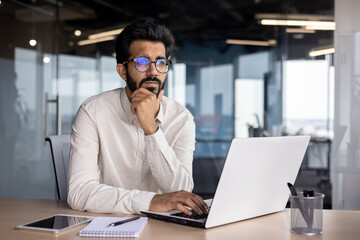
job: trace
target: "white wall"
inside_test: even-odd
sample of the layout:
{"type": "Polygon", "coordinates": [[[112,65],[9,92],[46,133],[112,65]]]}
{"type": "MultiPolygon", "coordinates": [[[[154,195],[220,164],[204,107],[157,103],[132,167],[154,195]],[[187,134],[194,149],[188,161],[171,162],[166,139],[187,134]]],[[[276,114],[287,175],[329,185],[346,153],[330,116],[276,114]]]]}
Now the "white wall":
{"type": "Polygon", "coordinates": [[[335,0],[335,13],[336,29],[334,38],[335,48],[335,105],[334,128],[334,140],[332,148],[331,177],[333,184],[333,209],[343,209],[360,210],[360,106],[360,16],[359,12],[360,8],[360,0],[335,0]]]}

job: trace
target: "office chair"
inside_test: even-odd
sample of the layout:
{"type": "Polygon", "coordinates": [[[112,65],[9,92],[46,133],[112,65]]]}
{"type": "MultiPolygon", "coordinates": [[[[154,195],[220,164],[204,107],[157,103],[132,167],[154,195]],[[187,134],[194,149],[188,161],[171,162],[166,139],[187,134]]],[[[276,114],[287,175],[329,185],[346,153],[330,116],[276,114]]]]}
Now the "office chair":
{"type": "Polygon", "coordinates": [[[51,150],[53,162],[56,181],[58,196],[59,199],[63,200],[67,200],[67,174],[68,162],[70,150],[70,135],[53,135],[45,138],[45,140],[49,142],[51,150]]]}

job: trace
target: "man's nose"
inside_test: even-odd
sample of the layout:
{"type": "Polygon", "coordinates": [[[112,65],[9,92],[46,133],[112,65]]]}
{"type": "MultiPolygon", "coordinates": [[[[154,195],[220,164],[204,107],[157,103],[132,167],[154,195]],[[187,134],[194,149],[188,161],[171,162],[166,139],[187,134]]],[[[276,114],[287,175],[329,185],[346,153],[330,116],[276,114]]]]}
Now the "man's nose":
{"type": "Polygon", "coordinates": [[[152,76],[157,76],[158,74],[158,72],[156,68],[156,63],[152,62],[151,61],[149,69],[147,71],[147,75],[152,76]]]}

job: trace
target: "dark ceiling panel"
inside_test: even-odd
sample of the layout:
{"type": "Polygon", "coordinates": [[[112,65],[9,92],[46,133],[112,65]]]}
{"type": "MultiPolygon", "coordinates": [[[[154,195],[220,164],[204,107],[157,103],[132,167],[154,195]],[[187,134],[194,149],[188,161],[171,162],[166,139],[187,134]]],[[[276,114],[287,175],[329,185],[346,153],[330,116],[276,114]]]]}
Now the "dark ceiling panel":
{"type": "MultiPolygon", "coordinates": [[[[74,51],[76,44],[66,48],[68,41],[75,43],[79,40],[85,39],[91,34],[123,27],[135,19],[140,17],[151,16],[168,26],[175,36],[177,44],[181,44],[187,40],[203,46],[215,41],[223,42],[227,39],[260,40],[283,39],[284,27],[268,26],[261,26],[256,16],[260,14],[281,14],[285,17],[289,14],[306,14],[314,16],[329,16],[333,18],[334,12],[334,0],[142,0],[130,1],[108,0],[59,0],[59,13],[61,37],[61,41],[65,43],[61,49],[64,53],[74,51]],[[83,34],[79,37],[75,37],[73,33],[76,29],[80,29],[83,34]]],[[[7,14],[15,8],[16,18],[24,23],[55,22],[55,0],[7,0],[13,4],[0,8],[0,14],[7,14]]],[[[320,42],[333,42],[333,31],[317,31],[314,35],[289,34],[286,39],[292,44],[304,46],[308,44],[316,45],[315,38],[320,42]]],[[[102,43],[100,48],[113,49],[114,41],[102,43]]]]}

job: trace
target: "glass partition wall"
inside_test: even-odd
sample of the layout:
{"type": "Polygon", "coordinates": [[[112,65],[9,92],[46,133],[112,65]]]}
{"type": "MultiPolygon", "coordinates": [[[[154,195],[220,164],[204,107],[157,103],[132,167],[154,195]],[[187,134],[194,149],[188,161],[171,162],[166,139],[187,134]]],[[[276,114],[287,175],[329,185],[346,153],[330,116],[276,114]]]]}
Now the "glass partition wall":
{"type": "MultiPolygon", "coordinates": [[[[114,33],[101,42],[94,34],[112,31],[119,33],[120,29],[137,17],[152,15],[172,30],[176,40],[176,47],[172,60],[174,64],[168,75],[165,91],[165,95],[176,100],[187,107],[193,115],[196,123],[196,149],[194,154],[193,173],[195,184],[194,192],[206,198],[211,197],[214,193],[232,138],[305,134],[314,136],[297,181],[299,187],[328,188],[328,154],[332,136],[332,102],[333,74],[331,54],[326,56],[310,57],[308,52],[324,44],[332,44],[332,31],[315,31],[311,33],[289,33],[285,26],[261,26],[259,13],[273,14],[288,18],[295,7],[300,14],[314,14],[317,9],[306,8],[302,9],[296,1],[228,1],[228,6],[222,1],[204,2],[168,1],[142,2],[138,4],[112,1],[1,1],[0,12],[1,52],[0,50],[1,101],[0,132],[1,136],[0,197],[56,198],[55,180],[49,147],[44,141],[45,136],[51,134],[70,134],[71,125],[79,105],[88,97],[104,91],[124,86],[124,82],[115,71],[116,61],[114,57],[114,33]],[[247,43],[234,44],[230,39],[272,40],[272,44],[258,46],[247,43]],[[157,8],[151,13],[146,12],[156,4],[157,8]]],[[[333,6],[330,0],[326,6],[316,6],[319,10],[328,9],[327,16],[333,14],[333,6]]]]}
{"type": "MultiPolygon", "coordinates": [[[[0,146],[1,150],[0,173],[0,196],[9,197],[56,198],[55,181],[50,152],[44,143],[45,131],[45,92],[50,93],[49,97],[53,98],[52,94],[55,89],[54,82],[56,78],[56,60],[49,55],[54,56],[56,50],[57,34],[56,30],[57,9],[55,5],[48,4],[46,8],[41,8],[31,2],[17,1],[1,1],[0,10],[0,30],[1,34],[0,69],[1,96],[0,111],[0,146]]],[[[48,113],[49,121],[54,121],[54,109],[51,105],[48,113]]]]}

